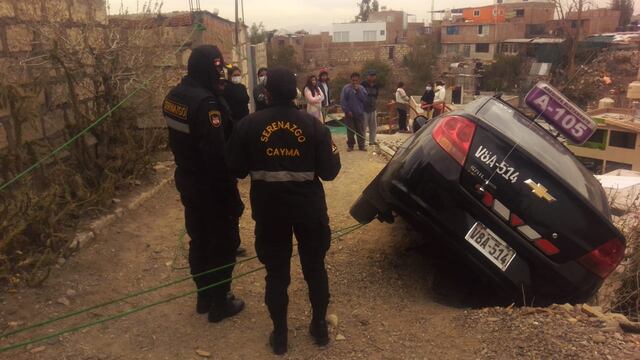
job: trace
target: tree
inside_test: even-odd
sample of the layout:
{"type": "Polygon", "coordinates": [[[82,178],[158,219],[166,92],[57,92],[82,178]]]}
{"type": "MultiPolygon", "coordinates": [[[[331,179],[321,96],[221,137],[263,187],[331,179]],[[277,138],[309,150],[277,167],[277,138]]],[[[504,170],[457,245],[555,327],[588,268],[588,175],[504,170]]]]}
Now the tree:
{"type": "Polygon", "coordinates": [[[296,60],[295,51],[294,47],[290,45],[276,48],[275,49],[273,45],[268,48],[268,63],[270,67],[275,66],[281,66],[296,72],[299,70],[300,66],[296,60]]]}
{"type": "Polygon", "coordinates": [[[411,91],[416,91],[423,88],[428,81],[434,81],[433,76],[433,69],[436,65],[438,60],[439,46],[437,40],[431,35],[427,35],[417,38],[416,43],[412,50],[403,60],[403,65],[409,69],[412,81],[409,85],[411,91]]]}
{"type": "Polygon", "coordinates": [[[630,24],[634,9],[634,0],[612,0],[610,8],[613,10],[619,10],[621,13],[619,21],[619,26],[624,27],[630,24]]]}
{"type": "Polygon", "coordinates": [[[377,0],[363,0],[358,3],[359,8],[359,12],[355,19],[356,22],[366,22],[369,18],[370,14],[373,12],[377,12],[379,8],[379,4],[377,0]]]}
{"type": "Polygon", "coordinates": [[[553,4],[555,5],[557,17],[560,21],[563,35],[566,40],[568,48],[567,69],[566,73],[571,76],[575,71],[575,61],[578,43],[582,36],[582,19],[583,11],[591,5],[590,0],[552,0],[553,4]]]}
{"type": "Polygon", "coordinates": [[[249,39],[251,44],[257,44],[265,42],[267,39],[267,34],[265,30],[265,28],[262,22],[261,21],[258,25],[255,23],[252,24],[249,30],[249,39]]]}
{"type": "Polygon", "coordinates": [[[496,91],[496,92],[513,90],[519,84],[521,79],[520,74],[522,74],[523,59],[518,56],[499,55],[494,63],[488,66],[484,74],[482,85],[482,89],[486,91],[496,91]]]}

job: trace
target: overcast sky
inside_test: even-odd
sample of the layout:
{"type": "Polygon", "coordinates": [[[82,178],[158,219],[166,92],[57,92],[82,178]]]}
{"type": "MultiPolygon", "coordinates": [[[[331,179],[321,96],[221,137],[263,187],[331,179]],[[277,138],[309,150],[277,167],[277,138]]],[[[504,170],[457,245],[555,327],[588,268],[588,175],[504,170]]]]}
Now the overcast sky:
{"type": "MultiPolygon", "coordinates": [[[[351,21],[358,12],[357,0],[244,0],[245,23],[249,24],[262,22],[269,29],[287,29],[292,31],[303,29],[313,32],[317,32],[330,29],[332,23],[351,21]]],[[[381,6],[387,6],[395,10],[402,10],[415,15],[418,21],[424,20],[427,15],[427,11],[431,9],[431,0],[395,0],[391,1],[379,0],[381,6]]],[[[218,8],[220,16],[230,19],[234,19],[234,0],[200,0],[200,9],[211,11],[218,8]]],[[[435,0],[435,10],[447,8],[466,7],[492,4],[493,0],[435,0]]],[[[150,0],[107,0],[111,7],[111,13],[118,13],[121,3],[131,13],[136,12],[136,7],[150,0]]],[[[152,0],[152,2],[163,1],[163,12],[189,9],[189,0],[152,0]]],[[[594,0],[606,7],[610,0],[594,0]]],[[[636,14],[640,9],[640,0],[635,0],[636,14]]],[[[197,0],[190,0],[195,4],[197,0]]]]}

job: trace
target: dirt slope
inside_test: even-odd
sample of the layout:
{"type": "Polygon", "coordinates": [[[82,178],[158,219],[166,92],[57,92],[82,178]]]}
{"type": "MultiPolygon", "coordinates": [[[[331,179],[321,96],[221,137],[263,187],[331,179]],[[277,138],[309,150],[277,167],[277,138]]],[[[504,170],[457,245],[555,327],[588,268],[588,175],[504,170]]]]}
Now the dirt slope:
{"type": "MultiPolygon", "coordinates": [[[[292,285],[290,289],[290,351],[287,357],[293,359],[376,359],[581,358],[640,358],[639,337],[604,330],[592,321],[561,321],[565,316],[554,312],[526,315],[519,309],[468,310],[454,307],[432,290],[433,273],[438,271],[437,254],[424,255],[424,251],[408,251],[421,238],[402,222],[391,225],[376,222],[356,231],[333,245],[328,256],[332,301],[329,313],[337,315],[339,324],[331,330],[334,341],[326,348],[318,348],[312,344],[307,332],[310,311],[298,260],[294,258],[292,285]]],[[[187,270],[173,270],[172,266],[186,265],[182,257],[173,263],[178,238],[183,228],[182,210],[177,193],[171,183],[144,205],[122,218],[92,244],[54,271],[44,286],[0,295],[0,330],[10,329],[101,302],[186,275],[187,270]]],[[[63,336],[28,348],[0,354],[0,359],[197,359],[207,355],[214,359],[259,359],[272,357],[267,342],[270,323],[263,301],[264,273],[256,273],[235,282],[233,291],[247,302],[247,309],[240,315],[216,325],[207,323],[205,316],[194,314],[194,296],[188,297],[73,334],[63,336]]],[[[326,185],[333,229],[343,228],[354,223],[347,210],[363,188],[384,165],[384,161],[371,153],[346,153],[341,139],[343,170],[337,180],[326,185]]],[[[147,295],[36,331],[11,338],[12,342],[29,338],[157,300],[193,289],[189,281],[153,295],[147,295]]],[[[242,219],[243,244],[253,253],[252,240],[253,224],[248,213],[242,219]]],[[[257,260],[236,267],[237,274],[259,266],[257,260]]],[[[248,183],[243,182],[240,187],[246,200],[248,183]]],[[[2,339],[0,347],[9,343],[2,339]]]]}

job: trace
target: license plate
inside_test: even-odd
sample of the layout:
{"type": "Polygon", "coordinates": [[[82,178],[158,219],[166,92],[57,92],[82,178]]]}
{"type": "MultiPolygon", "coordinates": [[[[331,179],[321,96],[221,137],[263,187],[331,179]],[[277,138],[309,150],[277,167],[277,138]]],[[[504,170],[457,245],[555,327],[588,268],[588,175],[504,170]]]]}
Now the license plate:
{"type": "Polygon", "coordinates": [[[515,251],[489,229],[480,222],[476,222],[464,238],[475,247],[491,261],[503,271],[506,270],[516,255],[515,251]]]}

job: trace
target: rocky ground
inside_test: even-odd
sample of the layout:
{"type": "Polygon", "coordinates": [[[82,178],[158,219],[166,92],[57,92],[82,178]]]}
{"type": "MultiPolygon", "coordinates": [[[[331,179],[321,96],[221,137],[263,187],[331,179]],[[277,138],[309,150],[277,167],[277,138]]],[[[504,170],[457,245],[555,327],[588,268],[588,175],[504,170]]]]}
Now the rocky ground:
{"type": "MultiPolygon", "coordinates": [[[[456,263],[454,255],[441,253],[429,238],[417,233],[401,220],[392,225],[374,222],[333,243],[327,261],[332,293],[331,314],[331,344],[323,348],[314,347],[307,332],[309,309],[305,286],[297,259],[293,258],[290,313],[290,350],[286,357],[293,359],[501,359],[526,358],[625,359],[640,358],[640,336],[621,330],[619,320],[590,307],[557,306],[543,309],[508,307],[471,308],[474,298],[471,271],[456,263]]],[[[173,184],[168,183],[137,209],[127,211],[77,254],[54,269],[48,281],[42,287],[0,294],[0,330],[7,331],[175,279],[187,275],[179,239],[183,229],[182,209],[173,184]]],[[[20,349],[0,354],[0,359],[251,359],[272,357],[267,342],[270,324],[263,301],[264,273],[258,272],[234,281],[234,292],[248,303],[246,310],[236,317],[214,325],[194,312],[194,296],[189,296],[78,332],[64,335],[20,349]]],[[[335,230],[354,225],[347,211],[361,191],[385,164],[377,149],[346,153],[343,138],[335,138],[342,151],[343,170],[336,181],[325,184],[332,224],[335,230]]],[[[0,340],[0,347],[47,334],[194,289],[189,281],[155,293],[141,296],[36,330],[0,340]]],[[[243,242],[253,256],[252,242],[253,223],[247,212],[241,222],[243,242]]],[[[255,260],[236,266],[236,275],[257,268],[260,264],[255,260]]],[[[380,139],[392,147],[402,142],[402,135],[380,139]]],[[[247,203],[248,184],[245,180],[239,185],[247,203]]],[[[171,169],[157,168],[168,176],[171,169]]]]}

